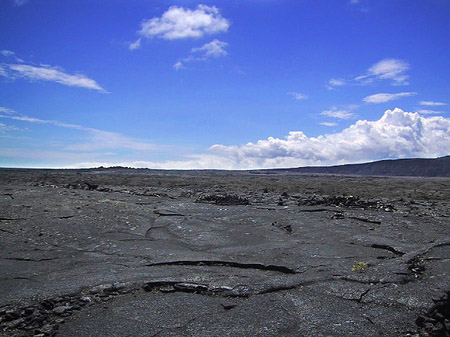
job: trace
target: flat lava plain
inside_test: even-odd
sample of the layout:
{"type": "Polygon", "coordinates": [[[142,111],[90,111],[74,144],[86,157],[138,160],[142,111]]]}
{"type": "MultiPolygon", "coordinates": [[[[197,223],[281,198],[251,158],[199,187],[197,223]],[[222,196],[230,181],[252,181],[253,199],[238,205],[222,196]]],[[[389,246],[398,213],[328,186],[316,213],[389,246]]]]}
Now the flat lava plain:
{"type": "Polygon", "coordinates": [[[0,169],[0,335],[7,336],[306,336],[449,336],[450,246],[450,178],[367,177],[299,174],[290,172],[172,171],[99,168],[87,170],[44,170],[0,169]]]}

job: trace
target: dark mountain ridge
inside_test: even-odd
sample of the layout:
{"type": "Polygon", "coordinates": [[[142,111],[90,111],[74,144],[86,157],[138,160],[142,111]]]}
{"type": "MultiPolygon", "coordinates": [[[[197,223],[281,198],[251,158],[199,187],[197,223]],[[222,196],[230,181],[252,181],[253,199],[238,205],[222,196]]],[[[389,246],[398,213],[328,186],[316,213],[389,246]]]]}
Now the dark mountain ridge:
{"type": "Polygon", "coordinates": [[[353,175],[376,176],[410,176],[433,177],[450,177],[450,155],[432,159],[420,158],[385,160],[367,163],[357,164],[350,164],[331,166],[313,166],[293,168],[268,170],[270,171],[303,173],[326,174],[344,174],[353,175]]]}

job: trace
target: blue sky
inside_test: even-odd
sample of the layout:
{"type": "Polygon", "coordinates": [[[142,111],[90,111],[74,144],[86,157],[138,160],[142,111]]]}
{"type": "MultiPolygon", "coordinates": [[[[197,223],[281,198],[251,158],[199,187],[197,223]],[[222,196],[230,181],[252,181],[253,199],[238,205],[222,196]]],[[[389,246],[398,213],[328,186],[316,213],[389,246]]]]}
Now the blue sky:
{"type": "Polygon", "coordinates": [[[446,0],[223,0],[209,1],[89,0],[0,0],[0,167],[85,167],[117,165],[158,168],[220,168],[235,169],[352,163],[389,158],[420,157],[435,157],[449,154],[450,144],[450,1],[446,0]]]}

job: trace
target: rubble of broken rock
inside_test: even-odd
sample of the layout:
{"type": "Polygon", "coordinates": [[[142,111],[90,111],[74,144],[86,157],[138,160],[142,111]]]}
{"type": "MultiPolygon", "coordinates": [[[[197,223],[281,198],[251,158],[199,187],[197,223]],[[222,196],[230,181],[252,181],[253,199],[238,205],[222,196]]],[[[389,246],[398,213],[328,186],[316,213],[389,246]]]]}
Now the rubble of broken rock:
{"type": "Polygon", "coordinates": [[[226,194],[203,194],[198,197],[195,201],[195,202],[200,203],[211,203],[219,205],[250,205],[249,200],[245,197],[239,196],[234,194],[230,194],[224,193],[226,194]]]}
{"type": "Polygon", "coordinates": [[[84,170],[0,170],[0,336],[111,336],[115,335],[178,336],[449,336],[450,246],[449,224],[450,178],[410,178],[319,176],[284,173],[255,175],[251,172],[129,170],[117,168],[84,170]]]}
{"type": "Polygon", "coordinates": [[[395,210],[394,206],[391,204],[379,199],[372,199],[364,200],[358,197],[354,196],[346,196],[342,195],[330,196],[318,196],[314,195],[305,198],[301,198],[298,203],[299,206],[317,206],[321,205],[330,206],[359,208],[368,209],[380,209],[391,212],[395,210]]]}
{"type": "Polygon", "coordinates": [[[448,292],[440,298],[433,300],[434,304],[427,312],[425,315],[421,315],[417,318],[416,323],[423,335],[436,336],[446,336],[450,335],[450,291],[446,291],[448,292]]]}

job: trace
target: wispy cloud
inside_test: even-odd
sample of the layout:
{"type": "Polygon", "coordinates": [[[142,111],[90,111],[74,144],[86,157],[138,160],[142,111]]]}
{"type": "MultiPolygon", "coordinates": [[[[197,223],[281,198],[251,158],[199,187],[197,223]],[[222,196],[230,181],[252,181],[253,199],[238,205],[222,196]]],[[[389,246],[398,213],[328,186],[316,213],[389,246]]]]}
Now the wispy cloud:
{"type": "Polygon", "coordinates": [[[428,114],[426,115],[433,114],[442,114],[446,112],[442,111],[439,111],[427,109],[420,109],[416,110],[417,113],[424,114],[428,114]]]}
{"type": "Polygon", "coordinates": [[[321,115],[330,117],[338,119],[349,119],[355,117],[355,113],[351,112],[359,107],[356,105],[350,105],[348,106],[343,108],[339,108],[335,106],[334,106],[327,110],[321,112],[321,115]]]}
{"type": "Polygon", "coordinates": [[[145,161],[135,161],[116,163],[111,162],[81,163],[76,167],[84,167],[120,165],[124,166],[175,169],[200,169],[204,168],[229,169],[245,169],[287,167],[295,167],[309,165],[330,165],[352,163],[391,158],[422,157],[435,157],[447,155],[450,147],[450,119],[439,116],[426,117],[416,113],[406,112],[400,109],[386,110],[381,118],[375,121],[359,120],[347,128],[337,133],[321,135],[317,137],[309,137],[301,131],[293,131],[283,138],[276,138],[272,137],[243,145],[227,146],[218,144],[209,148],[209,153],[186,156],[186,160],[157,162],[145,161]]]}
{"type": "Polygon", "coordinates": [[[200,59],[205,59],[213,57],[213,58],[222,57],[228,55],[228,53],[225,49],[228,45],[228,43],[215,39],[209,43],[207,43],[202,46],[198,48],[192,48],[191,53],[199,55],[201,55],[197,57],[200,59]]]}
{"type": "Polygon", "coordinates": [[[13,114],[15,113],[15,111],[11,109],[1,106],[0,107],[0,113],[13,114]]]}
{"type": "Polygon", "coordinates": [[[106,131],[98,129],[81,126],[81,125],[66,123],[54,120],[47,120],[21,115],[16,115],[14,110],[9,109],[9,114],[0,115],[0,118],[26,122],[30,123],[51,125],[64,128],[73,129],[85,132],[88,134],[85,142],[78,144],[73,144],[65,147],[64,150],[77,151],[93,151],[109,149],[115,150],[120,149],[125,149],[141,151],[148,151],[155,150],[157,147],[153,144],[130,138],[119,133],[106,131]]]}
{"type": "Polygon", "coordinates": [[[350,6],[356,7],[359,11],[364,12],[368,12],[369,10],[368,4],[368,0],[349,0],[349,2],[348,2],[350,6]]]}
{"type": "Polygon", "coordinates": [[[28,0],[14,0],[14,4],[18,6],[21,6],[26,4],[27,2],[28,4],[28,0]]]}
{"type": "Polygon", "coordinates": [[[213,6],[198,5],[196,9],[187,9],[177,6],[173,6],[163,13],[161,17],[156,17],[142,22],[140,31],[137,33],[143,37],[150,38],[156,37],[169,40],[189,38],[198,38],[203,36],[227,31],[230,25],[229,21],[221,16],[219,9],[213,6]]]}
{"type": "Polygon", "coordinates": [[[208,43],[207,43],[200,47],[191,49],[191,54],[187,57],[180,60],[175,63],[173,67],[175,70],[184,69],[184,63],[198,61],[203,61],[207,60],[211,58],[216,58],[223,57],[229,55],[225,48],[228,46],[228,43],[215,39],[208,43]]]}
{"type": "Polygon", "coordinates": [[[329,90],[335,89],[336,87],[340,87],[346,85],[347,83],[347,81],[341,78],[333,78],[329,80],[326,86],[329,90]]]}
{"type": "Polygon", "coordinates": [[[299,100],[299,101],[308,99],[309,97],[309,95],[303,93],[297,92],[289,92],[288,95],[291,95],[295,100],[299,100]]]}
{"type": "Polygon", "coordinates": [[[182,62],[181,61],[177,61],[173,66],[173,68],[177,71],[181,69],[185,68],[182,62]]]}
{"type": "Polygon", "coordinates": [[[448,104],[442,102],[428,101],[422,101],[418,104],[426,106],[444,106],[448,104]]]}
{"type": "Polygon", "coordinates": [[[82,74],[76,74],[74,75],[66,73],[59,68],[46,65],[37,66],[22,64],[7,64],[2,68],[5,70],[5,74],[0,73],[2,75],[12,79],[19,77],[27,78],[31,80],[38,80],[49,81],[59,83],[64,85],[84,88],[99,91],[104,93],[108,92],[100,86],[96,81],[82,74]]]}
{"type": "Polygon", "coordinates": [[[129,49],[131,50],[135,50],[140,48],[141,44],[141,38],[137,39],[136,41],[129,44],[129,49]]]}
{"type": "Polygon", "coordinates": [[[358,76],[352,79],[334,78],[330,79],[326,85],[326,88],[330,90],[346,85],[367,85],[377,81],[390,80],[392,85],[397,86],[410,84],[406,81],[409,77],[406,72],[411,68],[406,61],[398,59],[383,59],[371,66],[366,72],[366,74],[358,76]]]}
{"type": "Polygon", "coordinates": [[[1,54],[6,57],[13,56],[16,54],[12,51],[8,50],[1,50],[0,53],[1,54]]]}
{"type": "Polygon", "coordinates": [[[20,129],[14,126],[8,125],[5,124],[0,122],[0,132],[2,133],[6,131],[16,131],[20,130],[20,129]]]}
{"type": "Polygon", "coordinates": [[[371,83],[377,80],[391,80],[393,85],[406,85],[408,84],[407,80],[409,76],[405,72],[411,68],[408,63],[402,60],[396,59],[384,59],[372,65],[368,70],[367,74],[356,77],[355,80],[358,81],[362,84],[366,84],[371,83]]]}
{"type": "Polygon", "coordinates": [[[319,124],[325,126],[329,127],[333,127],[337,125],[337,123],[331,122],[323,122],[319,124]]]}
{"type": "Polygon", "coordinates": [[[405,97],[407,97],[417,95],[417,92],[403,92],[399,93],[392,94],[388,93],[380,93],[371,95],[364,98],[363,99],[364,102],[369,103],[375,103],[375,104],[379,103],[383,103],[399,99],[405,97]]]}
{"type": "Polygon", "coordinates": [[[13,58],[17,63],[11,63],[10,59],[8,63],[0,63],[0,75],[9,79],[14,80],[18,78],[25,78],[34,81],[47,81],[59,83],[64,85],[94,90],[105,93],[108,92],[103,88],[94,80],[82,74],[68,74],[60,67],[56,67],[44,64],[37,65],[33,64],[26,64],[27,62],[17,57],[15,52],[8,50],[1,50],[0,55],[1,55],[7,58],[13,58]]]}

